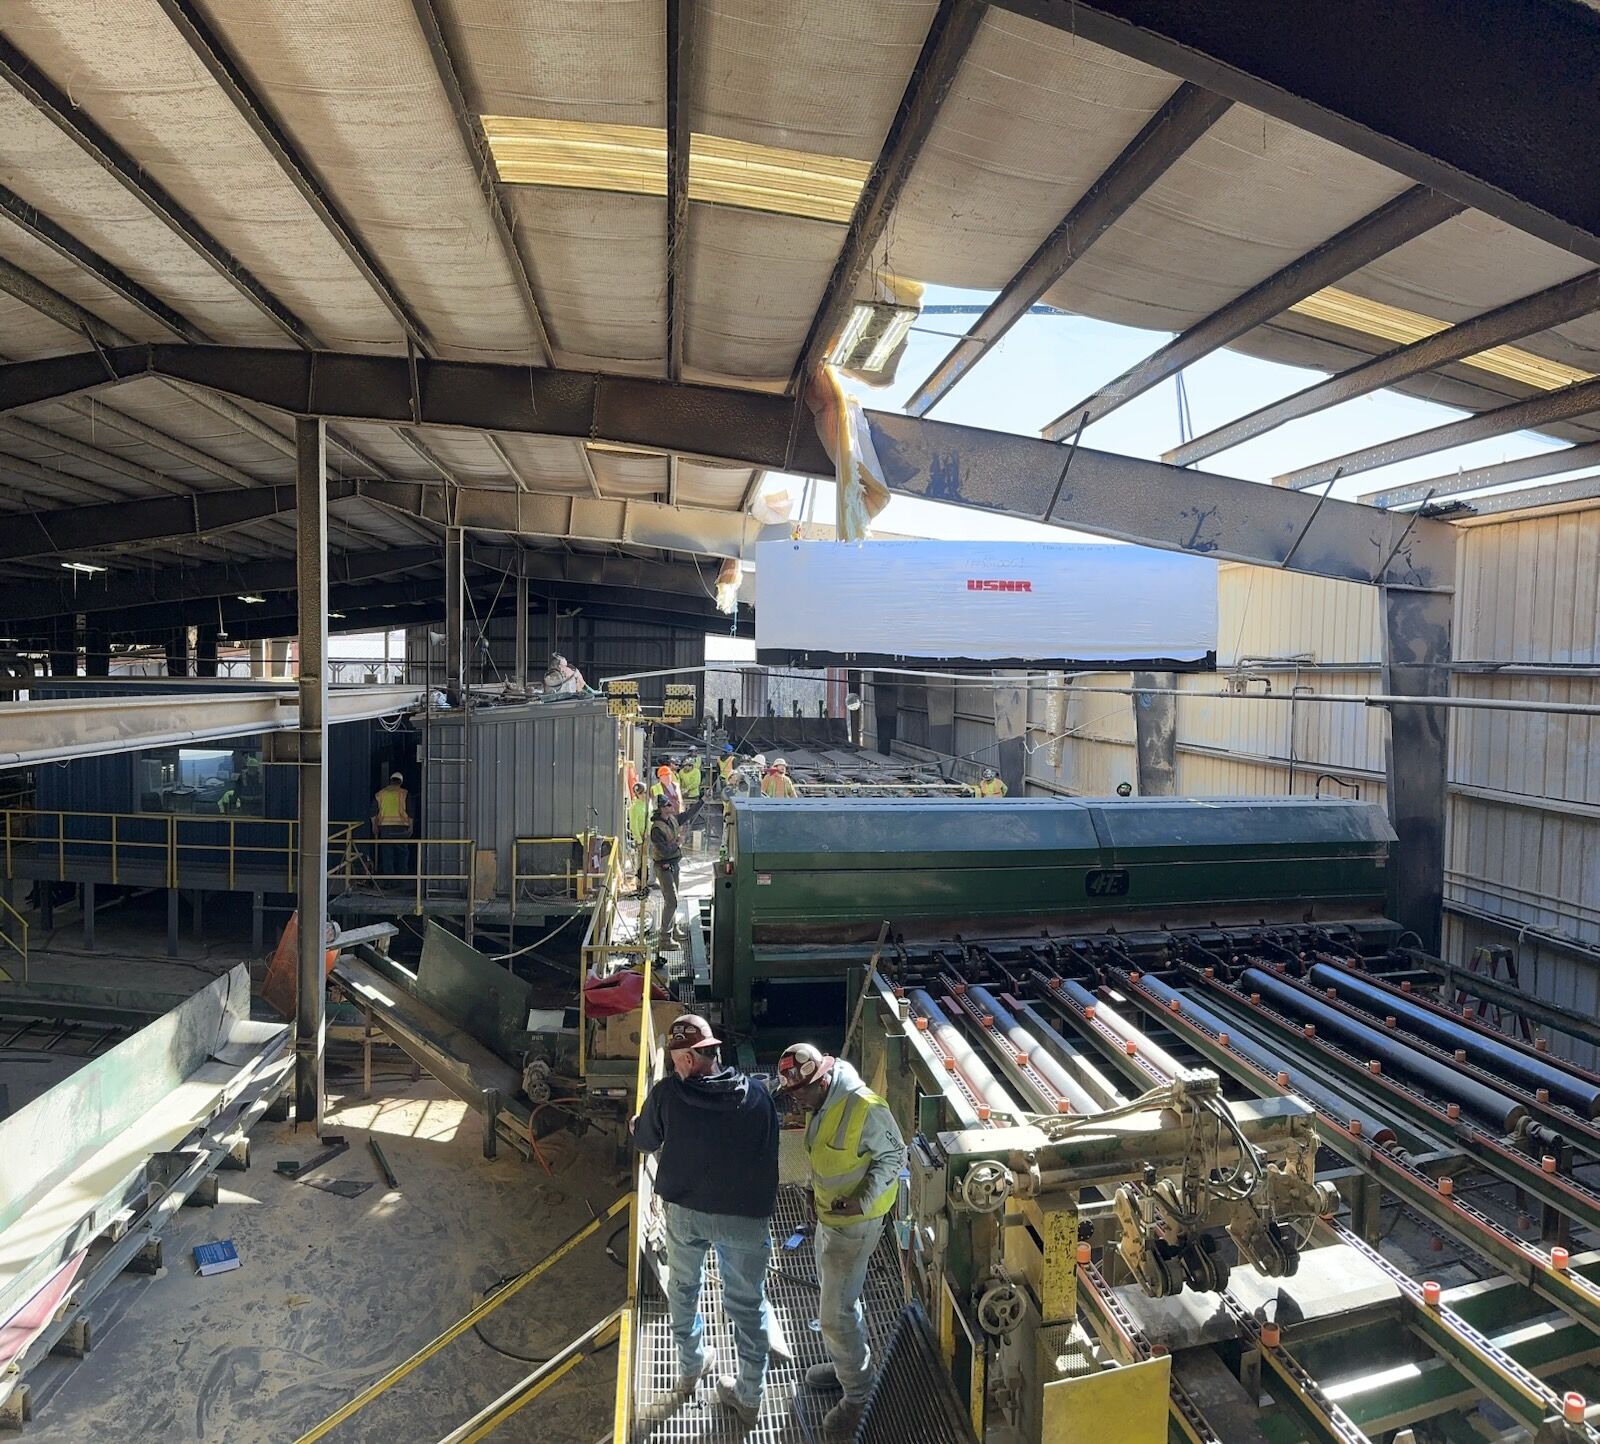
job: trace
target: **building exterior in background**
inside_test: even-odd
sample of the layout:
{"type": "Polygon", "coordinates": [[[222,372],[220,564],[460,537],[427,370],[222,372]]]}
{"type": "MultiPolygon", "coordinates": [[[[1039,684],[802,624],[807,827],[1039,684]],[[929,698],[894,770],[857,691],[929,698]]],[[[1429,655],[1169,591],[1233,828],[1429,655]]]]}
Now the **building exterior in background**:
{"type": "MultiPolygon", "coordinates": [[[[1589,1016],[1600,1016],[1600,719],[1577,715],[1458,710],[1450,714],[1444,937],[1445,956],[1465,966],[1482,948],[1509,947],[1523,989],[1589,1016]]],[[[1218,673],[1163,678],[1178,690],[1172,792],[1181,795],[1324,795],[1385,802],[1387,718],[1383,709],[1323,701],[1329,694],[1383,691],[1378,596],[1373,588],[1245,566],[1223,564],[1218,573],[1218,673]]],[[[1455,618],[1453,695],[1600,704],[1600,502],[1535,513],[1503,513],[1461,523],[1455,618]]],[[[1154,711],[1160,699],[1089,690],[1062,692],[1037,679],[1027,686],[1021,790],[1034,795],[1110,795],[1123,782],[1138,790],[1141,702],[1154,711]]],[[[1005,688],[886,678],[866,685],[869,745],[949,758],[955,774],[1007,757],[1005,688]]],[[[1117,672],[1072,675],[1076,688],[1129,689],[1154,683],[1117,672]]],[[[1552,1034],[1551,1043],[1588,1067],[1600,1063],[1596,1049],[1552,1034]]]]}

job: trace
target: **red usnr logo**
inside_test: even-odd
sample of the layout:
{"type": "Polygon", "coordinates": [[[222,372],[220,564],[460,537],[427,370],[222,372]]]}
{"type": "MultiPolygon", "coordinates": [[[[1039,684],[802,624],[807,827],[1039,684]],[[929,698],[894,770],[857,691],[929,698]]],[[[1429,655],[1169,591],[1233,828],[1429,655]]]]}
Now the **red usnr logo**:
{"type": "Polygon", "coordinates": [[[967,589],[973,591],[998,592],[1018,592],[1031,593],[1031,581],[1025,580],[993,579],[968,579],[966,583],[967,589]]]}

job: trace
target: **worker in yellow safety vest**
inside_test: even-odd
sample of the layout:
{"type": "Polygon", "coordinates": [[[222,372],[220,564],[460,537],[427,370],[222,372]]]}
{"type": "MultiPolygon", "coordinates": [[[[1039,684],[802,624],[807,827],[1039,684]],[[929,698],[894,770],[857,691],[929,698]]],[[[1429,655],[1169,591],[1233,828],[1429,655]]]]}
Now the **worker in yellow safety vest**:
{"type": "Polygon", "coordinates": [[[905,1164],[904,1140],[886,1101],[868,1088],[852,1066],[805,1042],[788,1047],[778,1062],[778,1090],[782,1104],[809,1115],[803,1142],[810,1167],[817,1225],[814,1242],[819,1288],[818,1319],[830,1361],[807,1369],[805,1380],[813,1388],[840,1387],[844,1397],[823,1418],[824,1433],[851,1439],[860,1421],[872,1380],[872,1364],[861,1299],[869,1263],[897,1197],[905,1164]]]}
{"type": "Polygon", "coordinates": [[[637,891],[642,896],[646,890],[646,872],[648,852],[645,846],[645,838],[649,821],[650,806],[646,786],[641,782],[635,782],[627,806],[626,821],[628,838],[635,851],[634,865],[632,871],[637,880],[637,891]]]}
{"type": "Polygon", "coordinates": [[[676,819],[682,811],[682,793],[673,768],[667,764],[661,764],[656,769],[656,780],[649,789],[653,812],[656,801],[665,800],[669,817],[676,819]]]}
{"type": "Polygon", "coordinates": [[[718,763],[718,768],[722,789],[725,794],[730,790],[736,766],[736,760],[733,747],[726,743],[718,763]]]}
{"type": "Polygon", "coordinates": [[[1004,798],[1008,792],[1007,786],[998,776],[994,768],[985,768],[980,781],[973,790],[978,798],[1004,798]]]}
{"type": "Polygon", "coordinates": [[[412,820],[409,813],[409,795],[400,772],[391,772],[387,785],[374,795],[375,813],[371,821],[374,837],[380,840],[376,850],[379,879],[405,877],[410,870],[407,866],[407,849],[393,844],[385,845],[382,840],[388,838],[409,838],[412,834],[412,820]]]}
{"type": "Polygon", "coordinates": [[[686,828],[692,825],[698,814],[702,790],[701,764],[698,755],[689,754],[678,769],[677,778],[682,798],[683,814],[682,825],[686,828]]]}
{"type": "Polygon", "coordinates": [[[798,793],[794,783],[788,776],[786,761],[780,758],[774,761],[761,780],[761,792],[764,797],[775,798],[796,798],[798,793]]]}

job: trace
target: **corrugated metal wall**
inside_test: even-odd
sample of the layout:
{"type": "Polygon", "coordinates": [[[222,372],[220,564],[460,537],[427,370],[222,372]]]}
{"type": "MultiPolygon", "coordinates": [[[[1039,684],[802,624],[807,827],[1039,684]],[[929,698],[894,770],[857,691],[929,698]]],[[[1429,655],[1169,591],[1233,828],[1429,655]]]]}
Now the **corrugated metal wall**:
{"type": "MultiPolygon", "coordinates": [[[[622,797],[618,766],[618,725],[601,701],[577,701],[475,710],[468,756],[471,796],[470,833],[478,851],[494,849],[497,859],[497,892],[504,896],[510,886],[513,840],[518,837],[563,837],[594,829],[612,836],[621,830],[622,797]]],[[[437,714],[426,724],[445,734],[431,745],[429,756],[459,757],[460,715],[437,714]]],[[[449,787],[448,764],[436,767],[425,781],[424,818],[448,803],[441,790],[449,787]]],[[[440,861],[453,868],[454,858],[440,861]]]]}
{"type": "MultiPolygon", "coordinates": [[[[1465,712],[1454,718],[1451,746],[1452,794],[1446,856],[1446,947],[1453,960],[1466,962],[1480,946],[1513,946],[1524,988],[1592,1018],[1600,1012],[1600,728],[1595,719],[1562,715],[1465,712]],[[1561,935],[1569,945],[1531,935],[1525,927],[1561,935]]],[[[1463,528],[1455,652],[1462,665],[1484,664],[1484,671],[1459,673],[1455,688],[1461,695],[1600,704],[1600,676],[1571,675],[1574,670],[1600,671],[1600,507],[1463,528]]],[[[1551,1043],[1587,1067],[1600,1063],[1598,1050],[1553,1036],[1551,1043]]]]}

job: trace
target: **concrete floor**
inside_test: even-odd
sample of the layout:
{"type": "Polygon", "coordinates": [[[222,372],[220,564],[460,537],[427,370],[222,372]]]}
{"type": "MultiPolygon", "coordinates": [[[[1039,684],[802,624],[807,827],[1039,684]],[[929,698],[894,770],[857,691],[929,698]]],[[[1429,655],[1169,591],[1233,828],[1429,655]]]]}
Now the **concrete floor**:
{"type": "MultiPolygon", "coordinates": [[[[276,1159],[310,1157],[318,1146],[286,1123],[257,1125],[248,1172],[222,1173],[219,1206],[184,1210],[164,1235],[165,1270],[153,1279],[123,1275],[92,1308],[95,1347],[84,1361],[50,1361],[34,1374],[33,1444],[81,1444],[84,1440],[153,1441],[225,1440],[229,1444],[286,1444],[465,1314],[492,1283],[534,1263],[629,1186],[608,1138],[560,1136],[545,1146],[554,1177],[517,1158],[482,1159],[480,1120],[426,1077],[412,1084],[395,1061],[370,1102],[334,1100],[326,1128],[347,1135],[351,1149],[309,1177],[373,1182],[362,1196],[350,1200],[274,1175],[276,1159]],[[194,1275],[190,1250],[198,1243],[231,1237],[243,1262],[240,1270],[204,1279],[194,1275]],[[366,1146],[377,1136],[400,1182],[399,1192],[387,1189],[366,1146]]],[[[497,1354],[469,1332],[328,1437],[332,1440],[408,1444],[439,1439],[534,1367],[497,1354]]],[[[622,1300],[624,1272],[606,1257],[602,1233],[486,1319],[481,1328],[497,1346],[535,1356],[551,1353],[622,1300]]],[[[495,1440],[590,1444],[609,1434],[615,1375],[614,1350],[582,1364],[494,1434],[495,1440]]]]}

